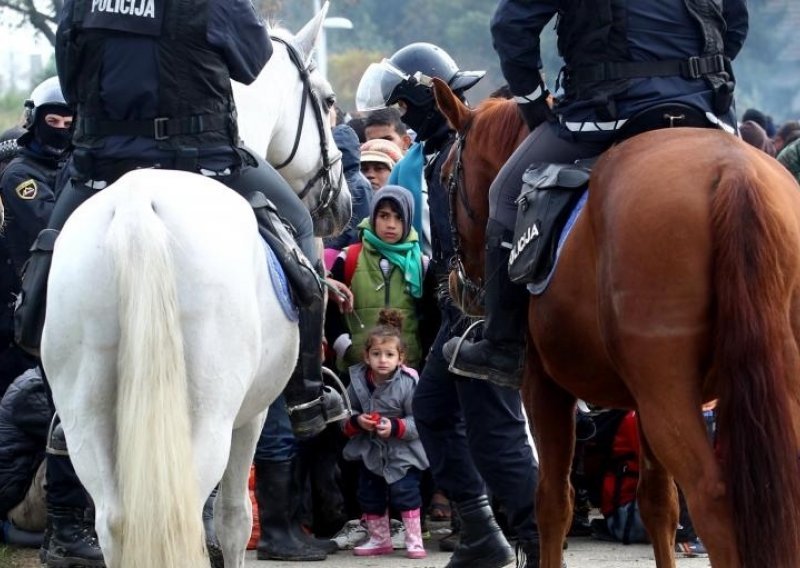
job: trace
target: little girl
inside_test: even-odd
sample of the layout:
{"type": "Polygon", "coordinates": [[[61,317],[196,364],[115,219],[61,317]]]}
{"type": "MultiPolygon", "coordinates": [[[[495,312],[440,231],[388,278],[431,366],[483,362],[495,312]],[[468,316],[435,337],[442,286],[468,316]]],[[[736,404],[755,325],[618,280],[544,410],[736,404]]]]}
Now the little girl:
{"type": "Polygon", "coordinates": [[[344,434],[350,438],[344,449],[344,459],[361,462],[357,496],[366,520],[369,538],[366,543],[354,549],[354,555],[365,556],[389,554],[393,552],[387,504],[400,511],[406,532],[405,542],[408,558],[417,559],[427,556],[422,543],[420,518],[421,496],[419,487],[421,471],[430,466],[419,438],[412,413],[412,399],[418,379],[416,372],[403,365],[406,349],[402,337],[402,313],[393,309],[383,309],[379,314],[377,326],[367,334],[363,362],[349,368],[351,383],[348,389],[354,414],[344,426],[344,434]]]}

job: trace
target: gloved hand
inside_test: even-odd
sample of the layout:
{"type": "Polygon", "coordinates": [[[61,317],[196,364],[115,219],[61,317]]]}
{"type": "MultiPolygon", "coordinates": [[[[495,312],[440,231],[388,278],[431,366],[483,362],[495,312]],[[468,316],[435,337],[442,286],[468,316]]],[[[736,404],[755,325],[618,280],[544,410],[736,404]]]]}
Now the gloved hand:
{"type": "Polygon", "coordinates": [[[556,117],[547,102],[547,97],[542,97],[530,102],[518,103],[518,108],[520,113],[531,131],[544,122],[556,122],[556,117]]]}

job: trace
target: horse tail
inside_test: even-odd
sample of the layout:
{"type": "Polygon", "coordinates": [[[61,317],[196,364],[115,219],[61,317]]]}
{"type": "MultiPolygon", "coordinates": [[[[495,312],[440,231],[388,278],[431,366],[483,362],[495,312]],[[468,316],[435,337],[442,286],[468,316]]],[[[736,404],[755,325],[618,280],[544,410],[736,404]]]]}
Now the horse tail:
{"type": "Polygon", "coordinates": [[[144,187],[134,187],[120,201],[108,231],[108,246],[115,268],[119,301],[120,336],[117,368],[118,388],[116,407],[117,420],[116,471],[122,508],[120,566],[126,568],[208,566],[198,497],[197,476],[193,465],[187,375],[176,285],[176,276],[170,248],[170,234],[158,216],[144,187]]]}
{"type": "Polygon", "coordinates": [[[788,568],[797,566],[800,548],[800,478],[796,441],[790,408],[791,390],[790,381],[797,380],[797,348],[790,317],[795,281],[799,270],[797,228],[782,215],[769,186],[770,173],[744,157],[738,163],[723,169],[711,203],[714,284],[716,295],[715,345],[712,372],[719,396],[718,411],[719,452],[723,462],[727,493],[731,503],[742,568],[788,568]]]}

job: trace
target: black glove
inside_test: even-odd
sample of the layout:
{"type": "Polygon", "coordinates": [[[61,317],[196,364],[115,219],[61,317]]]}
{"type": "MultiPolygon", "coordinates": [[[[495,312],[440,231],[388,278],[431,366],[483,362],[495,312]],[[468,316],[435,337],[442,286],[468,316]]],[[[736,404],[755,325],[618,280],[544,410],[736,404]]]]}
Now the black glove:
{"type": "Polygon", "coordinates": [[[522,103],[518,103],[518,109],[531,132],[543,122],[556,122],[556,117],[549,106],[546,97],[542,97],[534,101],[522,103]]]}

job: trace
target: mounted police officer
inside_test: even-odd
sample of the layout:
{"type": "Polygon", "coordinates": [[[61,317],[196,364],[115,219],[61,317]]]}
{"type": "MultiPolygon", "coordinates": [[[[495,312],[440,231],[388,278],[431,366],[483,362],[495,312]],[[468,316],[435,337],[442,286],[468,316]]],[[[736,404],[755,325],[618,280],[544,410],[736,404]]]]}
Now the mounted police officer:
{"type": "Polygon", "coordinates": [[[454,141],[454,133],[436,106],[430,80],[437,77],[447,82],[459,97],[482,78],[485,72],[462,72],[451,57],[439,47],[428,43],[415,43],[402,48],[388,59],[369,67],[360,81],[357,96],[359,111],[395,105],[401,110],[403,122],[416,131],[418,142],[394,168],[389,182],[408,187],[423,180],[425,185],[418,193],[424,200],[418,210],[429,211],[429,222],[421,220],[432,248],[432,259],[429,270],[437,279],[441,324],[425,363],[413,400],[413,412],[437,488],[445,491],[455,506],[461,525],[460,539],[448,564],[447,568],[500,567],[513,561],[514,553],[497,525],[486,494],[486,484],[505,507],[512,527],[520,542],[520,566],[538,566],[539,551],[533,499],[538,478],[538,469],[528,440],[519,392],[497,387],[485,381],[463,379],[449,372],[441,350],[445,341],[464,331],[466,322],[447,294],[448,261],[454,253],[450,230],[448,193],[440,181],[442,166],[454,141]]]}
{"type": "MultiPolygon", "coordinates": [[[[300,282],[294,293],[301,305],[299,362],[284,392],[296,436],[309,438],[323,430],[326,423],[345,415],[341,397],[322,383],[320,356],[322,329],[323,299],[316,272],[317,256],[310,213],[288,184],[271,166],[239,145],[231,79],[247,84],[252,83],[272,55],[272,44],[264,24],[249,0],[137,0],[129,2],[66,0],[57,30],[56,63],[67,102],[78,111],[73,140],[75,148],[70,165],[71,179],[59,197],[47,228],[36,241],[32,263],[23,283],[23,305],[41,303],[55,236],[77,206],[130,170],[138,168],[162,168],[192,171],[217,179],[245,197],[253,206],[260,232],[267,238],[293,281],[300,282]],[[292,239],[275,239],[277,210],[291,225],[302,253],[298,253],[292,239]]],[[[22,311],[19,341],[36,348],[44,316],[32,316],[29,308],[22,311]]]]}
{"type": "MultiPolygon", "coordinates": [[[[7,224],[2,242],[11,259],[15,275],[19,278],[30,253],[30,248],[40,231],[46,227],[54,205],[57,189],[63,185],[61,177],[71,146],[73,112],[66,104],[57,77],[50,77],[34,88],[29,99],[25,101],[25,132],[17,139],[18,147],[17,156],[11,161],[0,179],[0,187],[7,214],[7,224]]],[[[90,506],[85,490],[76,475],[68,455],[61,426],[54,422],[48,437],[46,452],[46,474],[47,535],[41,551],[41,558],[48,567],[69,566],[75,564],[82,566],[105,566],[88,513],[90,506]]],[[[52,398],[45,382],[51,414],[55,413],[52,398]]],[[[34,358],[26,358],[31,368],[38,363],[34,358]]]]}
{"type": "MultiPolygon", "coordinates": [[[[508,279],[508,263],[523,173],[532,164],[554,163],[569,164],[579,159],[596,157],[616,141],[646,130],[674,126],[717,127],[735,133],[732,62],[742,46],[749,26],[745,0],[644,0],[629,2],[622,0],[500,0],[490,26],[505,78],[531,132],[497,175],[489,191],[490,215],[486,233],[486,320],[482,341],[464,342],[453,365],[461,373],[516,388],[521,384],[528,293],[508,279]],[[542,77],[539,34],[556,13],[559,52],[566,63],[557,80],[564,89],[552,110],[548,103],[549,92],[542,77]]],[[[459,341],[454,340],[445,345],[445,355],[450,361],[459,341]]]]}

